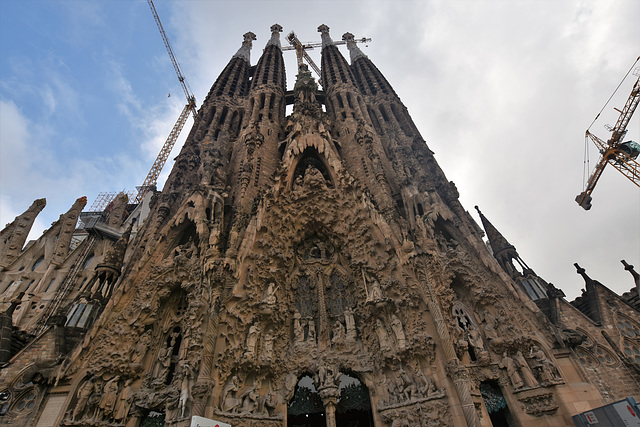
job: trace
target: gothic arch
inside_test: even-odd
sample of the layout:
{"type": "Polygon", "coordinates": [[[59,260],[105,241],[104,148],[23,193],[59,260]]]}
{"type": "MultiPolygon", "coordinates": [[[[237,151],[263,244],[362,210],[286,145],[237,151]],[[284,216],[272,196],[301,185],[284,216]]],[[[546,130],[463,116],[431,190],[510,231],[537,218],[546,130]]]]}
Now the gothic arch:
{"type": "Polygon", "coordinates": [[[298,179],[304,179],[305,176],[309,167],[312,167],[318,170],[324,179],[327,186],[330,187],[334,187],[335,183],[335,177],[331,168],[327,160],[323,154],[319,153],[315,147],[307,147],[304,151],[297,156],[292,163],[291,171],[289,172],[290,180],[289,184],[291,185],[298,179]]]}

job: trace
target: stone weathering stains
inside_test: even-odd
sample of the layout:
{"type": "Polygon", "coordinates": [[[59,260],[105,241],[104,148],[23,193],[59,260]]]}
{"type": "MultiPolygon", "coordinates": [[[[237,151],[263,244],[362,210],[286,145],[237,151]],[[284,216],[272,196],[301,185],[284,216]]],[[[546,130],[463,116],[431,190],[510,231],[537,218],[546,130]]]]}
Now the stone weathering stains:
{"type": "Polygon", "coordinates": [[[482,240],[483,232],[459,202],[456,186],[447,180],[393,88],[348,32],[343,36],[351,57],[350,65],[333,42],[326,24],[318,28],[322,38],[321,87],[305,65],[300,66],[292,92],[287,90],[279,27],[277,23],[256,65],[249,63],[255,34],[249,32],[209,92],[163,190],[134,206],[121,194],[102,212],[80,214],[82,228],[73,230],[86,199],[80,199],[41,238],[21,249],[35,216],[45,205],[41,199],[2,232],[0,255],[3,312],[0,334],[0,417],[5,425],[122,426],[189,426],[192,415],[214,419],[236,426],[356,425],[387,426],[484,425],[515,422],[522,426],[571,424],[571,415],[632,395],[638,398],[640,321],[635,294],[622,298],[586,276],[586,293],[571,305],[560,290],[536,275],[484,215],[480,214],[491,248],[482,240]],[[284,114],[287,104],[294,104],[291,115],[284,114]]]}

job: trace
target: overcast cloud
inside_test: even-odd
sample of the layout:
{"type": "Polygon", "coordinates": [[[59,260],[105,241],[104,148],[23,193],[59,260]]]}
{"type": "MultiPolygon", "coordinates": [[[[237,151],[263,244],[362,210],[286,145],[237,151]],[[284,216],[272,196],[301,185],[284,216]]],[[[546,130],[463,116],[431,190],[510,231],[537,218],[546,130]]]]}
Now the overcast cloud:
{"type": "MultiPolygon", "coordinates": [[[[593,194],[593,208],[586,213],[573,200],[582,189],[584,132],[640,53],[640,2],[636,1],[291,1],[154,1],[184,73],[199,103],[240,44],[246,30],[257,34],[251,61],[255,63],[268,39],[270,25],[277,22],[284,27],[283,36],[294,29],[302,41],[318,41],[317,25],[329,24],[334,41],[347,32],[373,39],[364,50],[397,91],[449,179],[457,184],[463,205],[478,219],[472,206],[477,205],[539,275],[564,290],[573,299],[584,285],[572,264],[578,261],[592,277],[621,293],[632,287],[631,276],[622,269],[621,258],[640,268],[640,190],[612,168],[607,168],[593,194]]],[[[0,2],[0,45],[3,51],[0,72],[1,165],[0,178],[0,223],[4,225],[29,206],[35,198],[46,197],[48,202],[31,237],[69,208],[76,198],[86,194],[90,204],[99,192],[132,189],[142,182],[184,104],[183,95],[147,5],[144,0],[112,2],[90,1],[5,1],[0,2]]],[[[614,123],[635,81],[629,77],[591,130],[605,140],[609,135],[602,125],[614,123]]],[[[290,88],[295,74],[295,53],[285,53],[290,88]]],[[[630,125],[627,139],[640,140],[638,112],[630,125]]],[[[591,169],[598,160],[598,152],[591,146],[591,169]]],[[[308,52],[320,64],[318,50],[308,52]]],[[[170,167],[168,163],[160,179],[165,180],[170,167]]],[[[191,126],[190,120],[183,132],[182,141],[191,126]]]]}

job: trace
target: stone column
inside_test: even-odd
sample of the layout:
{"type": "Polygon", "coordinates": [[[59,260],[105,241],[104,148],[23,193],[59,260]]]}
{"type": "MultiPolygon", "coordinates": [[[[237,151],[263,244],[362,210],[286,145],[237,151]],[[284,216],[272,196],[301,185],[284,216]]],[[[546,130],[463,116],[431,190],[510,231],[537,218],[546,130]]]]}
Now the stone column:
{"type": "Polygon", "coordinates": [[[336,419],[335,414],[336,410],[336,406],[339,395],[339,390],[338,386],[332,384],[325,386],[319,388],[318,391],[323,403],[325,408],[326,422],[326,427],[336,427],[336,419]]]}
{"type": "Polygon", "coordinates": [[[437,301],[436,301],[433,289],[428,277],[426,264],[424,260],[419,260],[416,269],[423,286],[420,286],[424,294],[425,300],[435,323],[436,328],[447,362],[446,368],[448,374],[453,380],[466,422],[469,427],[479,427],[480,425],[472,398],[470,392],[468,381],[468,370],[462,365],[457,357],[447,326],[437,301]]]}

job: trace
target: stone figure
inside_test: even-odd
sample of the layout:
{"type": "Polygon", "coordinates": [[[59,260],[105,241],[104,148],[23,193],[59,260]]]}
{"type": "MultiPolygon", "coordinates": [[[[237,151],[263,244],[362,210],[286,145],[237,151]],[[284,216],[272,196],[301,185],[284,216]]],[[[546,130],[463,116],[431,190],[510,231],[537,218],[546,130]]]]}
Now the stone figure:
{"type": "Polygon", "coordinates": [[[371,285],[371,287],[367,301],[371,301],[374,302],[378,301],[383,300],[383,296],[382,291],[380,285],[378,281],[374,279],[371,285]]]}
{"type": "Polygon", "coordinates": [[[221,402],[222,402],[221,407],[222,411],[227,412],[234,412],[241,402],[236,396],[239,389],[239,379],[235,374],[229,381],[223,390],[221,402]]]}
{"type": "Polygon", "coordinates": [[[131,403],[131,399],[133,395],[133,391],[131,385],[133,379],[128,379],[125,383],[123,388],[119,395],[115,405],[113,418],[116,420],[121,420],[126,419],[131,403]]]}
{"type": "Polygon", "coordinates": [[[395,381],[388,378],[386,379],[387,385],[387,391],[388,397],[386,403],[388,405],[392,405],[396,403],[397,403],[397,391],[395,381]]]}
{"type": "Polygon", "coordinates": [[[488,353],[485,349],[483,340],[479,331],[472,325],[467,329],[467,330],[465,335],[470,347],[473,351],[476,360],[481,361],[488,358],[488,353]]]}
{"type": "Polygon", "coordinates": [[[526,360],[521,351],[517,351],[514,356],[514,360],[519,370],[521,375],[524,382],[527,387],[534,387],[538,384],[526,360]]]}
{"type": "Polygon", "coordinates": [[[512,358],[508,356],[507,352],[504,352],[502,360],[499,363],[499,367],[506,370],[512,384],[515,389],[521,389],[524,385],[523,381],[518,371],[517,366],[515,362],[512,358]]]}
{"type": "Polygon", "coordinates": [[[240,399],[243,402],[239,413],[246,414],[251,414],[255,412],[258,406],[259,397],[258,391],[260,387],[260,381],[254,381],[254,383],[246,390],[241,394],[240,399]]]}
{"type": "Polygon", "coordinates": [[[73,413],[72,418],[77,421],[81,418],[85,411],[88,402],[90,397],[94,392],[96,388],[97,377],[94,376],[88,380],[83,383],[78,389],[76,396],[77,396],[77,401],[73,413]]]}
{"type": "Polygon", "coordinates": [[[331,344],[334,345],[344,343],[346,335],[344,326],[341,322],[337,321],[335,321],[333,327],[333,335],[331,340],[331,344]]]}
{"type": "Polygon", "coordinates": [[[268,285],[267,289],[264,296],[263,301],[265,303],[268,305],[273,306],[277,303],[276,291],[277,289],[274,283],[270,282],[268,285]]]}
{"type": "Polygon", "coordinates": [[[407,401],[415,399],[417,389],[415,384],[402,368],[397,374],[395,379],[397,392],[399,401],[407,401]]]}
{"type": "Polygon", "coordinates": [[[396,337],[398,345],[398,350],[403,350],[407,347],[407,342],[406,338],[401,321],[395,314],[391,314],[391,327],[396,337]]]}
{"type": "Polygon", "coordinates": [[[273,361],[273,355],[274,349],[273,344],[275,338],[270,331],[264,335],[263,342],[263,346],[261,358],[262,361],[269,362],[273,361]]]}
{"type": "Polygon", "coordinates": [[[350,309],[346,309],[344,312],[346,328],[346,339],[347,343],[352,343],[356,341],[357,331],[356,333],[355,321],[353,313],[350,309]]]}
{"type": "Polygon", "coordinates": [[[391,351],[391,347],[389,341],[389,337],[386,329],[379,318],[376,321],[376,331],[378,338],[381,352],[386,353],[391,351]]]}
{"type": "Polygon", "coordinates": [[[556,369],[555,365],[546,355],[543,350],[538,347],[534,345],[530,351],[530,356],[535,360],[536,364],[534,367],[538,370],[540,376],[541,382],[554,382],[558,377],[556,373],[556,369]]]}
{"type": "Polygon", "coordinates": [[[179,402],[182,419],[185,417],[186,408],[188,403],[191,399],[191,388],[193,384],[193,372],[189,364],[190,363],[182,363],[182,375],[180,391],[180,397],[179,402]]]}
{"type": "Polygon", "coordinates": [[[118,397],[118,392],[119,388],[118,386],[119,376],[115,376],[115,377],[108,381],[105,385],[103,389],[103,393],[99,403],[99,407],[105,419],[112,418],[113,411],[116,401],[118,397]]]}
{"type": "Polygon", "coordinates": [[[259,330],[257,325],[253,324],[249,329],[246,340],[246,344],[245,357],[250,358],[254,358],[256,351],[256,347],[258,339],[259,330]]]}
{"type": "Polygon", "coordinates": [[[148,331],[142,335],[131,351],[130,357],[131,363],[137,364],[142,362],[148,348],[151,338],[151,331],[148,331]]]}
{"type": "Polygon", "coordinates": [[[294,321],[294,342],[295,344],[299,344],[303,342],[304,340],[304,331],[303,327],[301,323],[301,317],[300,313],[296,310],[294,313],[293,317],[294,321]]]}
{"type": "Polygon", "coordinates": [[[154,378],[158,380],[164,381],[168,372],[171,362],[171,356],[173,351],[173,347],[171,346],[169,347],[163,347],[159,350],[155,367],[154,372],[154,378]]]}
{"type": "Polygon", "coordinates": [[[308,320],[308,331],[307,342],[308,342],[314,345],[316,344],[316,334],[315,323],[314,318],[310,317],[306,320],[308,320]]]}
{"type": "Polygon", "coordinates": [[[271,383],[269,385],[269,390],[261,400],[259,405],[262,416],[270,417],[274,415],[274,412],[278,402],[277,395],[274,393],[271,383]]]}
{"type": "Polygon", "coordinates": [[[436,389],[435,385],[431,379],[423,373],[419,367],[415,370],[415,381],[418,393],[424,397],[428,397],[436,393],[436,389]]]}

